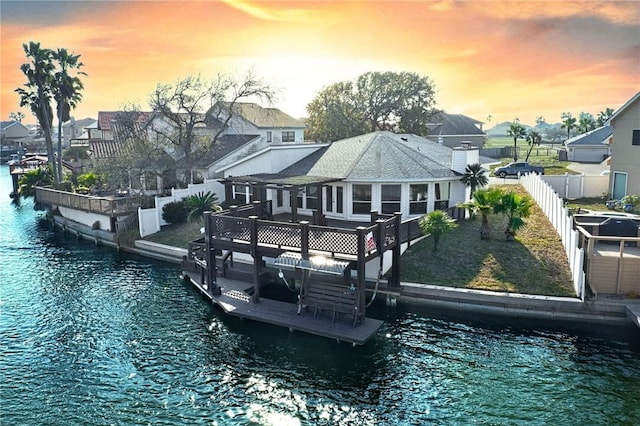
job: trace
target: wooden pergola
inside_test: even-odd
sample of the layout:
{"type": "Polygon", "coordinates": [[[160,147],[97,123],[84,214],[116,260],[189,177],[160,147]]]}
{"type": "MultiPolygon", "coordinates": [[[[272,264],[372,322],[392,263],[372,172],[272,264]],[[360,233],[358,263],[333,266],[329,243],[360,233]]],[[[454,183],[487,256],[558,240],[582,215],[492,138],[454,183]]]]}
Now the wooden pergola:
{"type": "Polygon", "coordinates": [[[270,189],[289,192],[291,196],[291,222],[298,222],[298,193],[300,189],[309,186],[315,186],[317,189],[317,209],[314,210],[314,225],[322,225],[326,224],[323,208],[324,203],[322,187],[330,183],[338,182],[343,179],[339,178],[301,175],[295,176],[285,176],[278,174],[256,174],[254,175],[228,177],[218,181],[225,185],[225,199],[230,200],[234,198],[233,190],[233,186],[243,186],[251,188],[251,196],[254,201],[266,201],[267,197],[266,190],[270,189]]]}

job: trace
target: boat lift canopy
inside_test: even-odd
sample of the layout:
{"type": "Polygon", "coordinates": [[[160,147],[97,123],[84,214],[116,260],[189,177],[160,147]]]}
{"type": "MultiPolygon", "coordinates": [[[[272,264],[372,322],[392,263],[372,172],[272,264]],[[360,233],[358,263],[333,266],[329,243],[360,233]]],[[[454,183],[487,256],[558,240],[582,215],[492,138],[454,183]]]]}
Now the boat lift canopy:
{"type": "Polygon", "coordinates": [[[329,274],[338,275],[343,275],[345,271],[349,266],[350,262],[337,260],[323,256],[312,256],[308,259],[303,258],[300,253],[290,252],[284,252],[274,260],[274,266],[281,268],[300,269],[329,274]]]}

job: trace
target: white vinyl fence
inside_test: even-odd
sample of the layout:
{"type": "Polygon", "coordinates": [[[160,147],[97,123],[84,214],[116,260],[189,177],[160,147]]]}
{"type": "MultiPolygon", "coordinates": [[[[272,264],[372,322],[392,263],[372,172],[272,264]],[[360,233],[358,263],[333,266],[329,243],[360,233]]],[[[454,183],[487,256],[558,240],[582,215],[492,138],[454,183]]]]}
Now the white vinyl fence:
{"type": "Polygon", "coordinates": [[[573,223],[572,219],[564,205],[563,199],[556,193],[552,187],[539,176],[534,174],[530,174],[520,178],[520,182],[531,195],[546,215],[560,236],[565,250],[572,275],[574,287],[577,297],[584,301],[585,297],[585,274],[583,269],[584,255],[584,250],[578,247],[579,239],[579,232],[573,229],[573,223]]]}
{"type": "Polygon", "coordinates": [[[146,209],[139,208],[138,211],[140,236],[143,237],[159,232],[162,226],[168,223],[162,219],[162,210],[165,205],[169,203],[179,201],[187,197],[203,192],[203,193],[210,192],[215,193],[221,203],[224,196],[224,186],[217,181],[205,179],[204,183],[200,184],[190,184],[187,189],[172,189],[171,196],[161,197],[155,197],[155,207],[146,209]]]}
{"type": "Polygon", "coordinates": [[[565,174],[563,175],[546,175],[542,176],[542,180],[548,184],[559,196],[565,199],[573,199],[589,197],[599,197],[608,192],[609,186],[609,176],[593,175],[584,175],[586,174],[574,175],[565,174]]]}

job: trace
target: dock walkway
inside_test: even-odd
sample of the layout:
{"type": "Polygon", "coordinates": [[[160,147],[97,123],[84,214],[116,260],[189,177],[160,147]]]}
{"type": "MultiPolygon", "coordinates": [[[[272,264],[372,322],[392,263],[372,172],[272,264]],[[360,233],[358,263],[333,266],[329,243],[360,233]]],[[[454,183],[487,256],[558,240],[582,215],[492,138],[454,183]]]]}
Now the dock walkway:
{"type": "Polygon", "coordinates": [[[240,318],[258,321],[287,328],[291,331],[299,331],[333,339],[339,342],[346,342],[356,345],[362,345],[372,338],[384,322],[370,318],[366,318],[354,328],[352,318],[338,318],[334,323],[330,315],[319,315],[315,318],[311,312],[305,312],[298,314],[298,304],[288,303],[262,297],[258,303],[253,303],[251,293],[253,288],[251,283],[221,277],[217,277],[217,284],[222,292],[219,296],[211,295],[206,288],[199,284],[200,277],[198,273],[184,272],[186,278],[208,299],[219,306],[226,313],[240,318]]]}

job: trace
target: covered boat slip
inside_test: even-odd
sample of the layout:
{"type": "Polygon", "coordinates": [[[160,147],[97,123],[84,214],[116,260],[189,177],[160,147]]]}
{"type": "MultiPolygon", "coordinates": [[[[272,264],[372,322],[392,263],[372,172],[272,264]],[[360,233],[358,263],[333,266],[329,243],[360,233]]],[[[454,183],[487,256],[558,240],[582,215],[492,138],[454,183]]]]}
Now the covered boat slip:
{"type": "MultiPolygon", "coordinates": [[[[367,293],[365,267],[367,262],[382,260],[385,252],[390,251],[393,258],[387,285],[399,289],[399,267],[401,232],[400,214],[381,219],[372,214],[375,224],[348,229],[311,225],[307,222],[291,223],[261,219],[256,215],[244,217],[238,208],[224,212],[205,214],[205,238],[197,244],[193,242],[183,266],[187,276],[205,294],[228,314],[281,326],[354,344],[363,344],[373,336],[383,322],[366,317],[367,293]],[[295,289],[298,294],[296,303],[282,301],[261,297],[261,289],[266,281],[276,281],[275,276],[291,290],[286,278],[287,273],[297,276],[295,289]],[[233,253],[249,253],[252,263],[248,281],[230,280],[227,273],[233,270],[233,253]]],[[[253,214],[267,211],[249,206],[246,211],[253,214]]]]}

